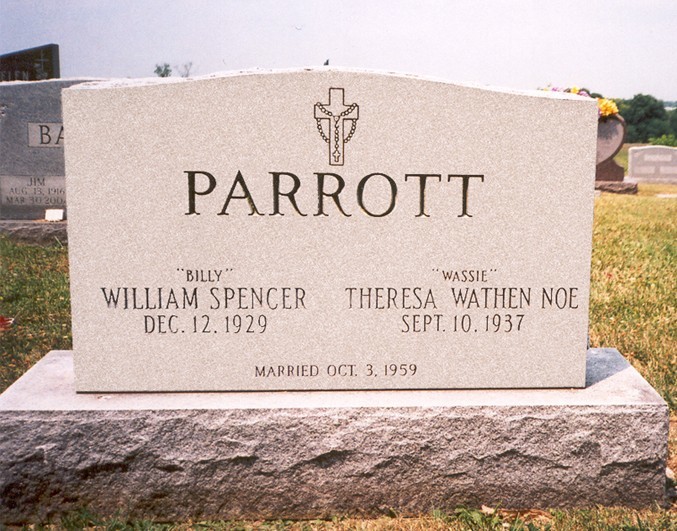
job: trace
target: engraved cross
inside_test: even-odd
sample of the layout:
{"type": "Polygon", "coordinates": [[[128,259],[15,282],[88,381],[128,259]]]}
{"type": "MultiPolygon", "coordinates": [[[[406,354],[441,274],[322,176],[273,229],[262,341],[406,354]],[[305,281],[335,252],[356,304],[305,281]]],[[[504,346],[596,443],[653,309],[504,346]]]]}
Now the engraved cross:
{"type": "Polygon", "coordinates": [[[49,62],[45,57],[43,50],[40,50],[40,57],[34,59],[34,67],[36,75],[36,78],[40,80],[48,77],[48,73],[45,68],[45,64],[49,62]]]}
{"type": "Polygon", "coordinates": [[[345,143],[350,140],[355,128],[355,123],[359,117],[359,108],[356,104],[346,105],[344,101],[344,88],[329,88],[329,104],[318,103],[315,105],[314,116],[317,122],[319,131],[329,146],[329,164],[333,166],[342,166],[344,162],[344,155],[345,143]],[[346,120],[351,120],[353,125],[351,132],[347,138],[344,134],[344,126],[346,120]],[[328,134],[326,137],[322,130],[322,121],[329,120],[328,134]]]}

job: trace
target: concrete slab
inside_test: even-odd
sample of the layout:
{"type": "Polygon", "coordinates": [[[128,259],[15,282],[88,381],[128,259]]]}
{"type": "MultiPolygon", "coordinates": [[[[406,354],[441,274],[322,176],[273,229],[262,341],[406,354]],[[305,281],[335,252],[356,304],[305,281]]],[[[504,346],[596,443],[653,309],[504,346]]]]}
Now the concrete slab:
{"type": "Polygon", "coordinates": [[[610,505],[644,506],[664,501],[669,411],[664,401],[615,349],[591,349],[588,354],[586,389],[513,390],[391,391],[75,394],[71,352],[57,351],[49,354],[0,396],[0,523],[38,522],[84,506],[105,515],[119,510],[128,516],[175,520],[194,518],[313,518],[344,514],[376,515],[391,509],[410,515],[467,504],[488,504],[511,508],[610,505]]]}

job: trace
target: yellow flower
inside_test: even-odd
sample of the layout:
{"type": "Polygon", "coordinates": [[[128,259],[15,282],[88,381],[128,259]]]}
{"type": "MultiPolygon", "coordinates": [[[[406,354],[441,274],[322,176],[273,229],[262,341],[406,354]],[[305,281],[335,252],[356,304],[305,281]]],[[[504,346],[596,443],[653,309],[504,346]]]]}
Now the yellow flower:
{"type": "Polygon", "coordinates": [[[571,86],[570,92],[574,94],[578,94],[580,90],[579,87],[575,86],[573,86],[572,88],[571,86]]]}
{"type": "Polygon", "coordinates": [[[618,108],[614,101],[606,98],[597,98],[599,112],[602,117],[606,117],[619,113],[618,108]]]}

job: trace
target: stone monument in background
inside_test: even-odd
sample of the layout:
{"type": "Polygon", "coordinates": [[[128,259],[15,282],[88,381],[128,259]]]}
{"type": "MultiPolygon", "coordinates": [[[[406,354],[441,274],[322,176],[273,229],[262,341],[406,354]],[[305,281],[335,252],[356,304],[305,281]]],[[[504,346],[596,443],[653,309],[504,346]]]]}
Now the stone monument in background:
{"type": "Polygon", "coordinates": [[[622,147],[625,140],[626,128],[625,121],[619,113],[608,116],[600,116],[598,123],[597,152],[596,158],[597,162],[595,184],[597,190],[616,193],[637,194],[637,184],[625,181],[624,169],[614,159],[622,147]]]}
{"type": "Polygon", "coordinates": [[[44,220],[46,210],[61,210],[64,215],[67,207],[64,162],[64,143],[66,139],[62,121],[61,90],[92,79],[54,79],[42,81],[16,81],[0,83],[0,220],[44,220]]]}
{"type": "Polygon", "coordinates": [[[635,180],[643,182],[666,183],[673,183],[677,182],[677,148],[666,146],[657,146],[651,146],[633,147],[629,149],[629,177],[635,180]]]}
{"type": "Polygon", "coordinates": [[[55,43],[0,55],[0,232],[10,234],[16,239],[35,242],[56,239],[63,242],[67,239],[65,224],[37,224],[33,222],[43,220],[58,221],[66,218],[66,197],[63,147],[65,139],[62,121],[61,102],[61,89],[90,79],[60,79],[59,48],[55,43]]]}
{"type": "Polygon", "coordinates": [[[0,55],[0,82],[9,81],[33,81],[60,78],[59,48],[57,44],[49,44],[41,46],[0,55]]]}
{"type": "Polygon", "coordinates": [[[612,116],[600,118],[598,122],[597,156],[596,181],[613,181],[618,182],[623,181],[624,175],[624,169],[613,160],[621,149],[625,140],[626,126],[624,119],[618,114],[612,116]]]}

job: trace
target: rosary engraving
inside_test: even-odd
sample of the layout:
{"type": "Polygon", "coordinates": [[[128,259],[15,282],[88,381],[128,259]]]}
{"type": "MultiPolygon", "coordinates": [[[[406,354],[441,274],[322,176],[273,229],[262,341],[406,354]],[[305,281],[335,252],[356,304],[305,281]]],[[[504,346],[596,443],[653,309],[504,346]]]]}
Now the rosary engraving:
{"type": "Polygon", "coordinates": [[[333,166],[342,166],[344,162],[344,156],[345,144],[350,141],[355,132],[359,115],[359,106],[355,103],[346,106],[344,99],[344,88],[329,88],[329,103],[325,104],[319,102],[314,105],[314,115],[316,122],[318,131],[322,138],[329,146],[329,164],[333,166]],[[347,135],[344,135],[345,121],[347,120],[351,121],[351,126],[347,135]],[[324,133],[322,121],[329,121],[328,135],[324,133]]]}

